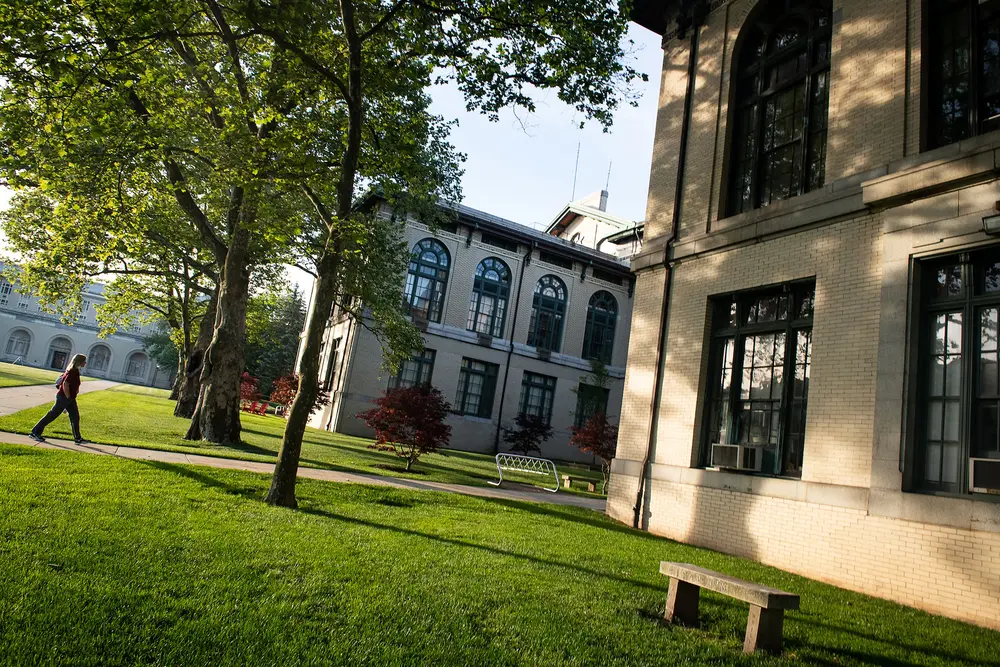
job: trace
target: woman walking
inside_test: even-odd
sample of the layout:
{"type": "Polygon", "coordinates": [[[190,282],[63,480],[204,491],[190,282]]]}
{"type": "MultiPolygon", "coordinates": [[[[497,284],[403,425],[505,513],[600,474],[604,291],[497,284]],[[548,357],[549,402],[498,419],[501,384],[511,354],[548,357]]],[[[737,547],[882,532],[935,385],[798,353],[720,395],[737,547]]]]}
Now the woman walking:
{"type": "Polygon", "coordinates": [[[86,366],[86,356],[82,354],[76,354],[72,359],[63,374],[56,383],[57,391],[55,402],[47,414],[43,416],[33,428],[29,436],[34,440],[40,442],[44,442],[43,432],[46,426],[53,421],[65,410],[69,417],[73,431],[74,439],[76,444],[81,444],[85,442],[80,434],[79,421],[79,412],[76,401],[81,382],[80,370],[86,366]]]}

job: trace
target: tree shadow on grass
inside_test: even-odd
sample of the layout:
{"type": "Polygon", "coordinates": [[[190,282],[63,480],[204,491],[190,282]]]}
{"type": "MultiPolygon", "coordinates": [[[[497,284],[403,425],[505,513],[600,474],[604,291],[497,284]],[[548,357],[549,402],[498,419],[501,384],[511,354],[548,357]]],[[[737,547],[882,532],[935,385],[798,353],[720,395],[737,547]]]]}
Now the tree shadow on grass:
{"type": "Polygon", "coordinates": [[[595,510],[579,509],[586,513],[571,512],[563,510],[563,506],[547,503],[522,501],[499,498],[483,498],[484,501],[497,504],[538,515],[550,517],[565,521],[583,524],[593,527],[629,535],[638,539],[668,544],[679,544],[674,541],[647,532],[634,529],[607,518],[595,510]]]}

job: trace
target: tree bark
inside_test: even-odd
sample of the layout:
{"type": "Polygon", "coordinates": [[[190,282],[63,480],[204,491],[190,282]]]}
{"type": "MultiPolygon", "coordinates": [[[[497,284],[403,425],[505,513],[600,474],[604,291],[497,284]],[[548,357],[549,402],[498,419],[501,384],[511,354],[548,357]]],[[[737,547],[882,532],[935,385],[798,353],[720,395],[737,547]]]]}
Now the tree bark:
{"type": "Polygon", "coordinates": [[[306,337],[299,370],[299,387],[288,414],[282,442],[269,491],[266,500],[270,504],[293,508],[297,507],[295,491],[302,439],[319,392],[320,353],[322,348],[324,334],[337,289],[337,273],[340,257],[326,256],[318,269],[316,286],[308,316],[306,328],[306,337]]]}
{"type": "Polygon", "coordinates": [[[175,416],[190,419],[194,414],[200,394],[201,378],[205,354],[214,336],[218,287],[212,294],[206,311],[202,319],[198,334],[192,347],[191,355],[185,360],[185,371],[179,391],[174,411],[175,416]]]}
{"type": "Polygon", "coordinates": [[[198,401],[185,439],[194,440],[202,439],[219,444],[239,444],[241,431],[239,404],[239,385],[242,372],[250,272],[249,225],[251,216],[244,214],[232,235],[219,285],[213,336],[205,355],[200,379],[201,385],[198,401]]]}
{"type": "Polygon", "coordinates": [[[178,352],[178,362],[174,380],[171,387],[171,391],[168,398],[176,401],[179,395],[180,388],[183,383],[185,365],[184,354],[183,352],[178,352]]]}

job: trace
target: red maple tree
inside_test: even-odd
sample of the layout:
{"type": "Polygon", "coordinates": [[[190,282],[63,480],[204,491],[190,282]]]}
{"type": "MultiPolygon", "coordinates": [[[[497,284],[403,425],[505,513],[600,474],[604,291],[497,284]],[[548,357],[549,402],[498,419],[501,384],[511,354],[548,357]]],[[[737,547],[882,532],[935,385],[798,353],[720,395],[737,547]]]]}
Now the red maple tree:
{"type": "Polygon", "coordinates": [[[382,396],[375,401],[377,407],[355,415],[376,431],[376,444],[372,447],[385,451],[392,451],[396,456],[406,460],[406,470],[409,471],[422,454],[435,452],[450,441],[451,426],[444,423],[451,407],[438,389],[427,385],[418,385],[411,387],[387,389],[382,396]]]}
{"type": "Polygon", "coordinates": [[[240,395],[241,401],[255,401],[259,399],[259,380],[253,377],[247,372],[243,372],[240,382],[240,395]]]}
{"type": "Polygon", "coordinates": [[[618,426],[611,423],[603,412],[598,412],[591,417],[580,427],[572,427],[570,444],[584,451],[595,455],[601,459],[601,466],[603,478],[603,489],[606,493],[611,461],[615,457],[618,433],[618,426]]]}

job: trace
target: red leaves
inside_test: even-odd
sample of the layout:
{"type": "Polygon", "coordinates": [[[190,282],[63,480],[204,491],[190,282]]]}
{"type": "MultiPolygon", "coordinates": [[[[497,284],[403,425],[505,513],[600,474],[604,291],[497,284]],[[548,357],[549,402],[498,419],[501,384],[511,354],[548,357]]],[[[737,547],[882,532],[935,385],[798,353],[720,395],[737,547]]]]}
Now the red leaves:
{"type": "Polygon", "coordinates": [[[377,408],[356,415],[376,431],[376,449],[391,448],[398,457],[406,459],[406,470],[410,469],[412,465],[422,454],[436,451],[450,441],[451,427],[443,422],[451,408],[439,390],[428,385],[420,385],[411,387],[387,389],[383,395],[375,401],[377,408]]]}

